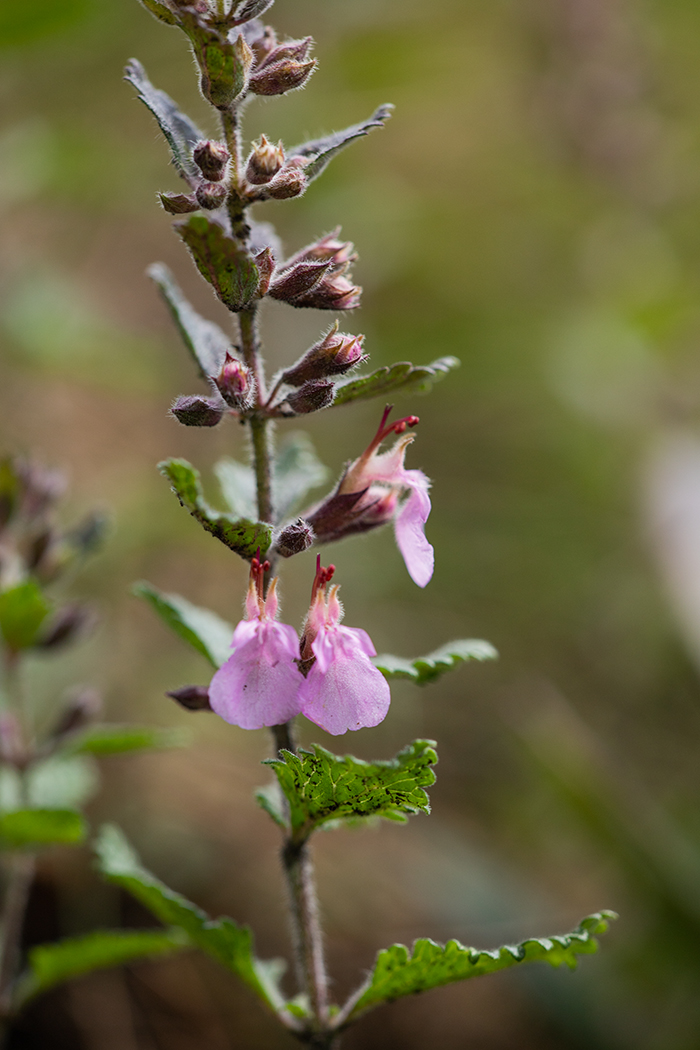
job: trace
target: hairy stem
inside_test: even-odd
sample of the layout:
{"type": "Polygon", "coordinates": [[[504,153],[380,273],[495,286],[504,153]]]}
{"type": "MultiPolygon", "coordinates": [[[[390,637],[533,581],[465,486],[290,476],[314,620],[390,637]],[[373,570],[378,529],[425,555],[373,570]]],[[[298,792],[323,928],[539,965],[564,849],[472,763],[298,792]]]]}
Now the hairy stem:
{"type": "Polygon", "coordinates": [[[313,1046],[330,1046],[331,1035],[328,1031],[328,985],[313,868],[308,843],[299,844],[287,839],[282,851],[282,860],[290,895],[294,944],[299,982],[308,997],[312,1016],[313,1046]]]}
{"type": "Polygon", "coordinates": [[[10,1015],[12,1008],[11,995],[13,982],[17,975],[20,957],[22,933],[27,902],[35,870],[35,858],[33,854],[16,852],[9,855],[7,859],[8,879],[2,915],[2,946],[0,950],[0,1014],[6,1017],[10,1015]]]}

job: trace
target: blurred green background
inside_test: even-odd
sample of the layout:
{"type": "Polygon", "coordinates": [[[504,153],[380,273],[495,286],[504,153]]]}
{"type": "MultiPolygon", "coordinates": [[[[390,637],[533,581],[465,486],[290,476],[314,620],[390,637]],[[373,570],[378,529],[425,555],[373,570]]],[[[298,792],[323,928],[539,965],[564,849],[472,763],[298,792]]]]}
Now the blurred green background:
{"type": "MultiPolygon", "coordinates": [[[[455,637],[487,637],[502,653],[498,665],[466,667],[421,691],[400,682],[382,727],[334,741],[304,723],[301,738],[369,758],[389,757],[417,735],[438,739],[441,760],[431,816],[397,827],[319,836],[317,854],[330,961],[341,996],[384,944],[424,935],[482,946],[564,930],[598,907],[615,907],[623,918],[575,975],[534,968],[443,989],[374,1013],[345,1038],[348,1050],[439,1046],[447,1050],[693,1050],[700,1047],[700,693],[697,676],[700,657],[700,235],[700,7],[682,0],[279,0],[268,19],[285,35],[314,35],[321,67],[304,93],[249,106],[246,133],[297,141],[363,119],[385,100],[398,105],[391,123],[338,158],[303,199],[259,210],[276,223],[290,252],[340,223],[361,253],[355,276],[365,289],[363,305],[342,327],[366,333],[372,366],[455,353],[463,367],[427,398],[399,397],[396,408],[422,416],[408,462],[433,477],[434,508],[427,532],[437,551],[436,577],[424,592],[411,584],[388,531],[333,548],[349,625],[366,627],[379,650],[417,656],[455,637]]],[[[108,761],[92,818],[119,820],[158,875],[207,908],[253,924],[263,956],[288,952],[283,886],[276,862],[277,834],[252,802],[269,740],[175,708],[162,693],[209,674],[128,592],[139,577],[237,618],[245,567],[182,512],[154,466],[164,456],[185,455],[205,472],[220,454],[246,454],[235,426],[202,432],[181,427],[166,414],[173,397],[201,389],[144,269],[153,260],[167,261],[202,312],[228,323],[155,204],[155,191],[180,188],[155,125],[120,77],[131,55],[211,133],[182,35],[155,22],[134,0],[7,0],[0,8],[0,211],[2,445],[69,468],[73,514],[97,505],[112,514],[111,541],[74,588],[99,602],[102,627],[77,654],[31,669],[37,701],[47,713],[65,685],[79,678],[103,688],[109,717],[192,727],[190,750],[108,761]]],[[[283,1049],[294,1044],[212,963],[185,956],[81,980],[35,1004],[15,1036],[15,1046],[129,1050],[283,1049]]],[[[29,941],[145,917],[98,883],[87,858],[56,853],[42,868],[26,932],[29,941]]],[[[367,444],[382,406],[371,402],[314,417],[307,428],[333,473],[367,444]]],[[[322,331],[327,317],[272,303],[263,320],[271,368],[292,360],[322,331]]],[[[310,553],[284,566],[284,618],[301,622],[313,568],[310,553]]]]}

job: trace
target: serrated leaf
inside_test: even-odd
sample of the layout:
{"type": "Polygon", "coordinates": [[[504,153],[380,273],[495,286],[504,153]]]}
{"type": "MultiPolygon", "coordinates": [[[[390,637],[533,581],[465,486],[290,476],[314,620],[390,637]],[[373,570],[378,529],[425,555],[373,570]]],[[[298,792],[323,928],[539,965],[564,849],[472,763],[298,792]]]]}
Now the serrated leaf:
{"type": "Polygon", "coordinates": [[[423,685],[433,681],[449,670],[453,669],[463,662],[474,660],[480,661],[496,659],[498,654],[494,647],[485,641],[477,639],[462,639],[447,643],[428,655],[411,660],[388,654],[380,654],[371,660],[387,679],[396,678],[409,678],[417,684],[423,685]]]}
{"type": "Polygon", "coordinates": [[[206,137],[188,116],[182,113],[172,99],[163,91],[155,88],[148,78],[144,68],[138,60],[131,58],[125,69],[125,79],[136,88],[140,100],[144,103],[154,116],[171,149],[173,162],[178,172],[190,185],[201,176],[192,158],[192,154],[195,144],[206,137]]]}
{"type": "Polygon", "coordinates": [[[408,362],[400,362],[390,366],[385,366],[370,374],[337,385],[335,391],[334,406],[347,403],[351,401],[391,395],[400,390],[405,392],[409,389],[420,392],[427,392],[435,382],[442,378],[451,370],[459,366],[459,360],[451,355],[434,360],[430,365],[416,366],[408,362]]]}
{"type": "Polygon", "coordinates": [[[255,476],[251,467],[242,464],[230,458],[226,457],[218,461],[213,468],[220,485],[223,497],[234,515],[247,518],[256,516],[256,505],[257,501],[255,476]]]}
{"type": "Polygon", "coordinates": [[[108,880],[127,890],[166,925],[179,927],[185,932],[191,944],[200,948],[238,976],[275,1012],[283,1010],[285,1003],[273,977],[279,972],[278,964],[261,962],[253,954],[253,938],[249,928],[240,926],[226,916],[213,921],[198,907],[168,887],[144,868],[122,833],[116,826],[106,825],[101,829],[96,844],[99,868],[108,880]]]}
{"type": "Polygon", "coordinates": [[[159,2],[159,0],[139,0],[143,7],[159,20],[167,24],[177,26],[180,24],[178,19],[172,11],[164,4],[159,2]]]}
{"type": "Polygon", "coordinates": [[[69,739],[62,751],[69,754],[89,754],[99,756],[118,754],[126,752],[168,748],[185,746],[188,740],[188,736],[178,729],[160,729],[155,727],[138,725],[100,724],[89,727],[69,739]]]}
{"type": "Polygon", "coordinates": [[[170,271],[165,265],[159,263],[149,267],[147,272],[158,288],[168,308],[185,345],[191,354],[202,377],[206,379],[218,375],[223,365],[226,355],[231,349],[231,341],[218,325],[200,316],[186,299],[170,271]]]}
{"type": "Polygon", "coordinates": [[[67,938],[52,944],[38,945],[30,950],[28,960],[29,968],[19,979],[13,1001],[16,1006],[22,1006],[35,996],[61,983],[94,971],[128,964],[137,960],[172,953],[190,946],[178,928],[170,931],[145,930],[141,931],[99,930],[82,936],[67,938]]]}
{"type": "Polygon", "coordinates": [[[32,646],[37,641],[41,626],[51,610],[50,604],[36,581],[31,578],[0,592],[0,634],[9,648],[15,651],[32,646]]]}
{"type": "Polygon", "coordinates": [[[19,848],[34,847],[58,844],[76,844],[83,841],[87,833],[87,826],[84,818],[79,812],[68,809],[22,809],[0,814],[0,848],[19,848]]]}
{"type": "MultiPolygon", "coordinates": [[[[316,744],[311,751],[302,749],[296,754],[282,750],[282,758],[265,760],[273,769],[289,805],[289,819],[292,835],[297,841],[303,841],[316,828],[327,822],[377,817],[405,821],[408,814],[430,811],[429,800],[424,788],[436,782],[432,767],[438,760],[433,741],[417,740],[400,752],[393,760],[369,763],[349,755],[340,758],[316,744]]],[[[277,819],[268,806],[259,799],[268,812],[277,819]]]]}
{"type": "Polygon", "coordinates": [[[386,104],[379,107],[368,120],[351,126],[345,129],[299,145],[287,151],[290,157],[299,157],[308,158],[309,162],[304,169],[308,181],[312,181],[321,174],[335,154],[355,140],[368,134],[373,128],[382,127],[391,114],[394,107],[390,104],[386,104]]]}
{"type": "Polygon", "coordinates": [[[573,969],[577,962],[577,955],[595,952],[598,946],[595,936],[605,932],[611,920],[617,918],[614,912],[605,911],[588,916],[570,934],[526,940],[516,945],[506,945],[491,951],[483,951],[463,946],[459,941],[451,940],[444,946],[429,939],[417,939],[410,953],[404,945],[396,944],[379,952],[374,968],[364,985],[353,995],[339,1017],[339,1027],[345,1026],[367,1010],[379,1004],[456,981],[496,972],[520,963],[542,961],[556,967],[564,963],[573,969]]]}
{"type": "Polygon", "coordinates": [[[229,515],[215,511],[204,501],[199,473],[186,460],[171,459],[162,462],[158,465],[161,472],[169,481],[180,502],[204,528],[232,550],[247,560],[251,560],[259,547],[263,555],[271,544],[272,529],[270,525],[245,519],[235,519],[229,515]]]}
{"type": "Polygon", "coordinates": [[[217,223],[202,215],[192,215],[187,219],[178,221],[174,224],[176,231],[187,246],[200,273],[212,286],[219,299],[232,311],[239,311],[250,303],[258,288],[260,276],[257,266],[248,253],[239,247],[236,241],[217,223]]]}
{"type": "Polygon", "coordinates": [[[291,433],[280,450],[275,463],[273,481],[273,497],[277,520],[285,518],[310,490],[324,483],[327,479],[329,471],[320,461],[307,434],[302,431],[291,433]]]}
{"type": "Polygon", "coordinates": [[[210,610],[196,606],[178,595],[164,593],[143,580],[133,586],[133,593],[149,602],[167,626],[205,657],[217,669],[229,658],[233,631],[233,627],[210,610]]]}

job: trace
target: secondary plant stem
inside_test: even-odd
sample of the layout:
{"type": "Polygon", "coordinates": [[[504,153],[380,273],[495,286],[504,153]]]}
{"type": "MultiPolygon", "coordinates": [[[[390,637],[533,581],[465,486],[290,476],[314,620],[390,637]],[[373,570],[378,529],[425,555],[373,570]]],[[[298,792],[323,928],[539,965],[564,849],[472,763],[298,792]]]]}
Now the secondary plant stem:
{"type": "Polygon", "coordinates": [[[21,938],[28,897],[35,870],[35,858],[33,854],[16,852],[7,857],[8,880],[2,915],[2,947],[0,951],[0,1015],[7,1017],[11,1012],[12,1005],[11,998],[12,984],[17,973],[21,947],[21,938]]]}

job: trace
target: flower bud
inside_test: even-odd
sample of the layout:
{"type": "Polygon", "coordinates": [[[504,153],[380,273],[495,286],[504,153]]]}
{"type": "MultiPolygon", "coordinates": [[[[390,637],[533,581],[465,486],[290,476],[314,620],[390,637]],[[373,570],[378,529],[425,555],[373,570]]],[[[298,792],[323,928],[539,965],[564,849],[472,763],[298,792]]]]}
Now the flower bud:
{"type": "Polygon", "coordinates": [[[162,207],[169,213],[175,215],[190,213],[198,210],[200,206],[194,196],[177,193],[160,193],[158,194],[162,207]]]}
{"type": "Polygon", "coordinates": [[[57,740],[71,733],[83,728],[98,717],[102,708],[102,701],[98,691],[91,689],[83,689],[73,695],[52,731],[50,735],[53,740],[57,740]]]}
{"type": "Polygon", "coordinates": [[[270,296],[276,299],[293,303],[298,297],[311,291],[327,273],[328,263],[318,262],[300,262],[292,267],[284,269],[278,276],[272,278],[269,289],[270,296]]]}
{"type": "Polygon", "coordinates": [[[253,143],[253,148],[248,158],[245,175],[248,182],[254,185],[261,185],[269,182],[283,166],[285,161],[285,155],[281,140],[276,147],[262,133],[260,143],[253,143]]]}
{"type": "Polygon", "coordinates": [[[287,403],[295,414],[306,414],[324,409],[332,403],[334,395],[334,384],[326,380],[310,380],[302,385],[299,389],[290,394],[286,399],[287,403]]]}
{"type": "Polygon", "coordinates": [[[300,307],[309,307],[318,309],[339,310],[347,310],[354,309],[360,305],[361,287],[355,286],[340,273],[336,272],[331,272],[326,274],[323,279],[307,293],[297,299],[293,305],[300,307]]]}
{"type": "Polygon", "coordinates": [[[54,648],[73,641],[81,634],[86,632],[95,624],[95,614],[89,607],[75,603],[63,607],[51,618],[38,643],[42,649],[54,648]]]}
{"type": "Polygon", "coordinates": [[[211,710],[207,687],[193,686],[186,686],[175,690],[167,692],[166,695],[172,698],[184,708],[190,711],[211,710]]]}
{"type": "Polygon", "coordinates": [[[270,247],[268,246],[254,256],[256,265],[259,272],[259,282],[256,297],[261,298],[267,294],[269,289],[270,283],[275,267],[275,261],[270,247]]]}
{"type": "Polygon", "coordinates": [[[229,152],[222,143],[210,140],[204,140],[197,143],[193,152],[193,158],[204,178],[212,182],[219,182],[224,176],[226,166],[230,158],[229,152]]]}
{"type": "Polygon", "coordinates": [[[219,398],[195,395],[179,397],[171,407],[171,414],[182,424],[186,426],[211,427],[218,425],[222,420],[226,410],[224,402],[219,398]]]}
{"type": "Polygon", "coordinates": [[[315,537],[312,527],[301,517],[281,531],[274,544],[276,549],[283,557],[287,558],[307,550],[313,545],[315,537]]]}
{"type": "Polygon", "coordinates": [[[278,44],[269,49],[264,57],[259,63],[257,69],[260,70],[285,59],[289,59],[300,62],[304,61],[308,58],[308,54],[313,43],[313,39],[310,36],[300,40],[293,40],[278,44]]]}
{"type": "MultiPolygon", "coordinates": [[[[314,260],[331,262],[338,267],[355,262],[357,258],[352,242],[343,242],[339,237],[342,228],[338,226],[335,230],[309,245],[296,254],[288,261],[288,265],[302,260],[307,261],[314,260]]],[[[291,163],[297,158],[292,158],[291,163]]]]}
{"type": "Polygon", "coordinates": [[[211,210],[215,210],[220,207],[225,203],[227,196],[227,189],[221,182],[209,182],[203,181],[198,185],[195,195],[199,206],[204,209],[211,210]]]}
{"type": "Polygon", "coordinates": [[[302,169],[298,165],[287,164],[268,182],[264,186],[258,199],[274,199],[278,200],[289,199],[299,196],[305,191],[307,184],[307,179],[302,169]]]}
{"type": "Polygon", "coordinates": [[[228,405],[238,411],[244,411],[251,405],[254,389],[254,382],[250,370],[241,362],[227,353],[225,361],[219,374],[214,381],[221,395],[228,405]]]}
{"type": "Polygon", "coordinates": [[[338,322],[334,326],[321,341],[311,347],[295,365],[283,373],[282,380],[291,386],[299,386],[308,380],[343,374],[355,365],[367,358],[362,352],[363,336],[351,336],[338,332],[338,322]]]}
{"type": "Polygon", "coordinates": [[[279,61],[266,63],[261,69],[257,69],[250,77],[249,86],[250,90],[256,94],[264,96],[279,95],[303,86],[317,66],[316,60],[300,62],[290,58],[283,58],[279,61]]]}

